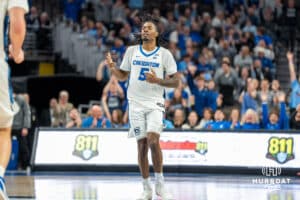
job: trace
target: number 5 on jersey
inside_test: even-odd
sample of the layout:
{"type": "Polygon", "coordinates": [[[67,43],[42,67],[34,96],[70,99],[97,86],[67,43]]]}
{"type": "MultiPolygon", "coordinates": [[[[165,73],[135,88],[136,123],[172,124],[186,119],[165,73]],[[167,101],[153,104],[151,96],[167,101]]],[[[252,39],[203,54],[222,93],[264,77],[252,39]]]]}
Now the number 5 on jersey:
{"type": "Polygon", "coordinates": [[[149,68],[141,68],[140,73],[138,79],[138,80],[142,81],[146,80],[146,77],[145,72],[146,74],[149,70],[149,68]]]}

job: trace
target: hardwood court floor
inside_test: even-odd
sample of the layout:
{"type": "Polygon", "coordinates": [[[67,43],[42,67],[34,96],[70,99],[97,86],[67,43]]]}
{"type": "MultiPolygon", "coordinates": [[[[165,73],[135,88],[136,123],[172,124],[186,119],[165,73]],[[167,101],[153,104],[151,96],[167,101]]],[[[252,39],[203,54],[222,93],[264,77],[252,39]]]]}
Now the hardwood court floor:
{"type": "MultiPolygon", "coordinates": [[[[85,174],[75,174],[77,173],[67,174],[63,173],[57,174],[37,174],[29,176],[16,176],[12,175],[6,176],[8,194],[11,200],[30,200],[34,199],[43,200],[70,200],[74,199],[79,200],[135,200],[141,192],[142,188],[138,174],[99,174],[93,175],[93,173],[85,174]]],[[[170,192],[173,194],[176,200],[300,200],[300,179],[291,176],[289,183],[285,180],[281,180],[281,184],[263,184],[266,178],[257,176],[242,176],[236,175],[232,176],[224,175],[214,175],[202,174],[200,175],[166,174],[166,182],[170,192]]],[[[155,200],[160,198],[153,197],[155,200]]]]}

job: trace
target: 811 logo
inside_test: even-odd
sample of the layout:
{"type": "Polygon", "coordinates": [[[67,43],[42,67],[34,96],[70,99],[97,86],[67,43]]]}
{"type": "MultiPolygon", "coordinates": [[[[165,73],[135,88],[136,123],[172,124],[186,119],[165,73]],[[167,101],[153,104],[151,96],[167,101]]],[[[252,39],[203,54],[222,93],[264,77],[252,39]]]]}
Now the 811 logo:
{"type": "Polygon", "coordinates": [[[73,155],[77,156],[83,159],[84,160],[89,160],[94,157],[98,155],[98,136],[96,135],[78,135],[75,140],[73,155]]]}
{"type": "Polygon", "coordinates": [[[196,147],[195,151],[202,155],[205,155],[207,153],[208,149],[208,143],[206,142],[198,142],[197,144],[196,142],[196,147]]]}
{"type": "Polygon", "coordinates": [[[293,160],[295,156],[294,155],[294,142],[293,138],[287,138],[271,137],[268,142],[268,152],[266,156],[268,158],[272,160],[274,160],[280,164],[283,164],[289,161],[289,160],[293,160]]]}

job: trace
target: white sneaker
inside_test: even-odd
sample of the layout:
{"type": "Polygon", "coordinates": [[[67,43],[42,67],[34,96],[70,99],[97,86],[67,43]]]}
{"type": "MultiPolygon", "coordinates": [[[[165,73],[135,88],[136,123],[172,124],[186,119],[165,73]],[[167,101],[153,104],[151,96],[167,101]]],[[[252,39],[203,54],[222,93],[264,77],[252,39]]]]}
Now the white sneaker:
{"type": "Polygon", "coordinates": [[[166,190],[165,186],[163,181],[157,181],[155,185],[155,189],[156,195],[161,197],[162,200],[174,200],[173,196],[166,190]]]}
{"type": "Polygon", "coordinates": [[[0,200],[8,200],[8,197],[6,193],[5,182],[3,178],[1,176],[0,178],[0,200]]]}
{"type": "Polygon", "coordinates": [[[152,195],[153,191],[152,193],[152,188],[148,186],[147,186],[144,184],[143,186],[144,190],[140,196],[137,200],[152,200],[152,195]]]}

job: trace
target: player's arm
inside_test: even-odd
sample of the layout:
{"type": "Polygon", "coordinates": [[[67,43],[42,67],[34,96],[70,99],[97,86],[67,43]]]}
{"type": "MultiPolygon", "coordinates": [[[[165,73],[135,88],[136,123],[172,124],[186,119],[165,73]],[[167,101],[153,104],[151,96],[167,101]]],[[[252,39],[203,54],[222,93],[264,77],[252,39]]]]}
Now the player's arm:
{"type": "Polygon", "coordinates": [[[16,63],[20,63],[23,62],[24,58],[24,54],[22,48],[23,43],[25,38],[26,30],[26,24],[24,16],[27,10],[23,7],[18,5],[14,5],[13,2],[15,1],[11,1],[12,3],[11,7],[9,7],[10,28],[9,34],[11,43],[9,49],[10,54],[13,58],[16,63]]]}
{"type": "Polygon", "coordinates": [[[161,86],[170,88],[174,88],[178,87],[180,78],[180,74],[177,72],[174,74],[170,75],[165,79],[158,78],[155,73],[154,70],[151,69],[151,72],[145,73],[146,77],[146,80],[150,83],[152,83],[157,84],[161,86]]]}
{"type": "Polygon", "coordinates": [[[112,61],[111,54],[109,53],[107,53],[106,57],[106,61],[110,69],[112,74],[116,76],[118,80],[124,81],[124,80],[128,79],[129,71],[126,71],[116,68],[116,63],[112,61]]]}

